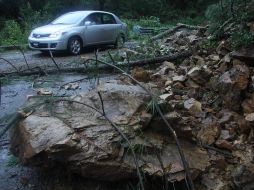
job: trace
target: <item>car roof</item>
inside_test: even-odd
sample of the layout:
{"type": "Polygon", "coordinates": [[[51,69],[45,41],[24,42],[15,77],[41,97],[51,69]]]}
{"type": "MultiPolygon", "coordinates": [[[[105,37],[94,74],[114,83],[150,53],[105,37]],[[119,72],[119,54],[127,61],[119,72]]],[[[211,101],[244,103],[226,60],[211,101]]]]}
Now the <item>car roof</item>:
{"type": "Polygon", "coordinates": [[[84,13],[84,15],[88,15],[92,13],[104,13],[114,15],[113,13],[102,11],[90,10],[87,10],[83,11],[74,11],[66,13],[66,14],[73,13],[84,13]]]}

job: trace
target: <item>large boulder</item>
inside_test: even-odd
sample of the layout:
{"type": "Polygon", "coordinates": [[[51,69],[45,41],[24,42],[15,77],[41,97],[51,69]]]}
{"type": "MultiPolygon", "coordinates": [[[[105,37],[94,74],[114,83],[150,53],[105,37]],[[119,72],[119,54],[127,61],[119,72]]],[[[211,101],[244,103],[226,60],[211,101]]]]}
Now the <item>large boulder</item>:
{"type": "MultiPolygon", "coordinates": [[[[118,180],[136,177],[136,167],[132,155],[129,150],[128,144],[124,141],[121,135],[111,126],[107,120],[96,111],[81,104],[70,102],[59,102],[54,105],[45,105],[37,107],[36,111],[21,122],[13,129],[11,137],[11,150],[25,164],[43,167],[48,165],[61,164],[68,168],[71,171],[86,177],[109,181],[118,180]]],[[[146,175],[162,178],[165,167],[169,181],[179,181],[185,179],[185,174],[177,148],[173,140],[170,140],[169,134],[147,127],[152,115],[145,114],[146,104],[150,98],[143,89],[137,86],[107,83],[100,86],[95,90],[72,97],[71,100],[80,102],[91,106],[102,111],[101,101],[96,91],[100,91],[104,104],[104,109],[107,116],[110,120],[114,122],[129,139],[136,154],[139,160],[139,166],[146,175]],[[160,153],[161,160],[158,159],[158,153],[160,153]],[[146,129],[141,133],[142,129],[146,129]]],[[[209,160],[207,152],[185,141],[181,141],[182,146],[190,165],[191,169],[194,173],[204,171],[209,164],[209,160]]]]}

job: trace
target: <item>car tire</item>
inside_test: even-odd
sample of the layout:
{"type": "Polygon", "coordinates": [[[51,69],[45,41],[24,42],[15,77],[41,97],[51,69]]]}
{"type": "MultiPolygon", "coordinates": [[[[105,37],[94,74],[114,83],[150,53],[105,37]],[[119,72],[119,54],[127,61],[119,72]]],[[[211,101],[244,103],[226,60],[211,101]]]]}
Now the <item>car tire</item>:
{"type": "Polygon", "coordinates": [[[75,55],[79,55],[81,53],[83,45],[82,46],[82,42],[80,38],[78,37],[71,37],[68,42],[68,50],[70,54],[75,55]]]}
{"type": "Polygon", "coordinates": [[[116,49],[123,48],[125,41],[124,36],[120,35],[117,37],[115,44],[114,45],[114,46],[116,49]]]}

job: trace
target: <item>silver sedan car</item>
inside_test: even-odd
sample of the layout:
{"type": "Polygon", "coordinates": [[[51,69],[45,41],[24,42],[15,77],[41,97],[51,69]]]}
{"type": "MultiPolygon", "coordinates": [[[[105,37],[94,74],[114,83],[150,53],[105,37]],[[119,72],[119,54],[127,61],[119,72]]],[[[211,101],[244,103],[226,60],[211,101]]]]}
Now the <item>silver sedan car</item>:
{"type": "Polygon", "coordinates": [[[71,54],[75,55],[80,54],[83,47],[92,45],[107,44],[111,44],[116,46],[114,47],[122,47],[127,38],[127,25],[120,20],[117,16],[111,13],[99,11],[76,11],[74,12],[66,13],[47,25],[34,29],[31,33],[28,39],[30,48],[32,49],[44,51],[68,50],[71,54]]]}

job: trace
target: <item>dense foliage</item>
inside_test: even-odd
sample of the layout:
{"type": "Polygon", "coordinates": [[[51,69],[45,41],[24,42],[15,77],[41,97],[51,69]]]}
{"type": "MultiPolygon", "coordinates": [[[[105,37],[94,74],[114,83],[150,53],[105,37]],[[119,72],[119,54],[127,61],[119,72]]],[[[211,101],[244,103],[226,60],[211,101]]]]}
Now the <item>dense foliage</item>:
{"type": "MultiPolygon", "coordinates": [[[[0,44],[21,43],[25,43],[28,34],[32,28],[47,23],[54,18],[66,12],[76,10],[85,10],[89,9],[104,10],[113,12],[120,16],[128,25],[130,30],[136,24],[144,26],[158,27],[162,23],[167,23],[168,26],[180,22],[191,24],[210,23],[210,33],[220,39],[225,34],[220,27],[224,23],[230,18],[234,19],[236,24],[241,24],[251,20],[254,14],[253,12],[254,8],[247,11],[246,6],[251,0],[152,0],[95,0],[0,0],[0,44]]],[[[247,43],[252,41],[253,35],[252,35],[246,31],[246,27],[243,26],[241,30],[233,31],[229,34],[231,36],[234,46],[244,45],[247,43]],[[244,39],[239,41],[239,38],[244,39]]]]}

